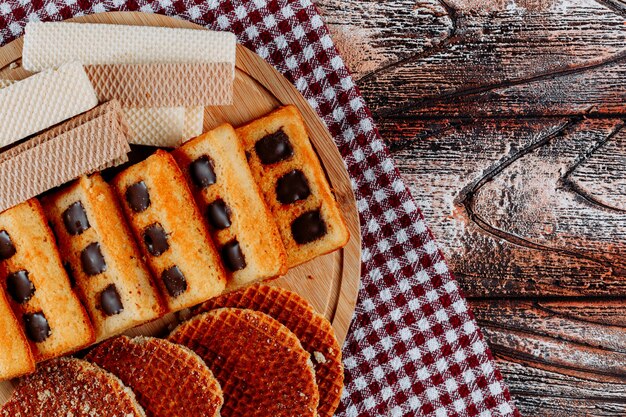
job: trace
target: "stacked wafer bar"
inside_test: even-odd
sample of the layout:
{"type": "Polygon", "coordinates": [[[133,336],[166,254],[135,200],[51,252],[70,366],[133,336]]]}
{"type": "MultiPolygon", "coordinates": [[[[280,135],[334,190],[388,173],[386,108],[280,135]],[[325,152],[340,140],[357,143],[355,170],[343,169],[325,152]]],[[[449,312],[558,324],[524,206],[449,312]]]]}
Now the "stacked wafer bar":
{"type": "Polygon", "coordinates": [[[78,61],[82,63],[100,101],[115,99],[119,101],[128,117],[132,133],[130,139],[131,143],[167,147],[175,147],[183,141],[202,133],[202,122],[205,106],[232,105],[235,56],[235,36],[230,33],[156,27],[56,22],[31,22],[26,25],[22,63],[26,70],[39,71],[73,61],[78,61]]]}
{"type": "MultiPolygon", "coordinates": [[[[0,379],[32,370],[32,362],[77,349],[97,339],[102,340],[167,313],[194,306],[222,293],[226,287],[230,290],[284,274],[287,270],[290,251],[297,254],[300,263],[343,246],[348,237],[345,225],[333,196],[325,194],[329,186],[309,141],[301,118],[295,107],[285,107],[253,122],[241,137],[232,126],[225,124],[184,144],[171,154],[162,150],[118,173],[109,186],[99,174],[92,174],[42,196],[43,212],[36,197],[0,214],[0,278],[4,277],[0,300],[13,299],[13,317],[3,324],[16,342],[24,341],[13,350],[23,353],[19,365],[5,366],[8,359],[0,356],[0,379]],[[43,296],[54,292],[45,288],[53,283],[22,271],[42,271],[51,268],[40,263],[47,259],[56,259],[54,269],[65,283],[65,289],[57,292],[80,299],[88,317],[85,336],[58,349],[42,349],[50,336],[67,334],[58,327],[65,315],[53,307],[54,299],[43,296]],[[14,222],[40,224],[39,229],[28,228],[31,238],[24,240],[25,229],[9,227],[14,222]],[[36,208],[12,223],[15,210],[24,205],[36,208]],[[294,170],[303,173],[305,183],[282,180],[294,170]],[[21,318],[21,314],[37,314],[35,326],[21,318]],[[319,213],[319,218],[301,220],[302,216],[312,211],[319,213]],[[35,286],[35,304],[26,304],[33,291],[31,284],[35,286]],[[13,256],[24,252],[31,247],[32,256],[13,256]],[[48,242],[32,246],[30,241],[35,239],[48,242]],[[261,168],[266,170],[269,180],[259,175],[261,168]],[[263,164],[254,168],[254,158],[261,159],[263,164]],[[279,155],[279,159],[270,162],[266,157],[279,155]],[[15,287],[19,288],[19,297],[13,297],[15,287]],[[52,313],[61,316],[52,321],[52,313]],[[8,279],[15,272],[22,275],[8,279]],[[273,139],[281,132],[279,142],[273,139]]],[[[20,154],[108,115],[119,115],[119,103],[111,102],[98,107],[8,151],[7,157],[20,154]]]]}

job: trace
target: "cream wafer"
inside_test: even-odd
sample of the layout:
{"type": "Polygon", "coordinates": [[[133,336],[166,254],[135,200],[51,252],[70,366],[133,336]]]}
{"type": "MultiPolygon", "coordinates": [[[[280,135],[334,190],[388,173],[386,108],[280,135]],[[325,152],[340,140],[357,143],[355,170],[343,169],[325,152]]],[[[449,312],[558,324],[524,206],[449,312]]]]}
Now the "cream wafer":
{"type": "Polygon", "coordinates": [[[101,340],[143,323],[156,319],[166,312],[148,269],[141,260],[141,256],[113,192],[98,173],[89,177],[85,176],[42,199],[46,214],[58,240],[61,256],[74,279],[79,293],[95,327],[97,339],[101,340]]]}
{"type": "Polygon", "coordinates": [[[136,393],[138,402],[144,407],[147,414],[152,417],[218,417],[224,399],[221,388],[211,371],[200,357],[188,348],[162,339],[141,337],[131,338],[122,336],[106,342],[95,348],[85,358],[117,376],[136,393]]]}
{"type": "Polygon", "coordinates": [[[238,129],[237,133],[243,142],[251,169],[278,224],[288,256],[288,266],[292,267],[344,246],[348,242],[349,234],[346,226],[318,158],[310,143],[302,118],[296,107],[289,105],[279,109],[238,129]]]}
{"type": "Polygon", "coordinates": [[[0,210],[6,209],[84,174],[90,173],[124,161],[130,149],[127,140],[127,127],[123,121],[116,104],[109,104],[73,119],[5,152],[0,155],[0,210]]]}
{"type": "Polygon", "coordinates": [[[167,63],[91,65],[84,67],[100,101],[117,100],[125,107],[172,107],[183,106],[187,107],[200,106],[232,105],[233,85],[233,71],[232,64],[227,62],[209,62],[207,63],[167,63]]]}
{"type": "Polygon", "coordinates": [[[281,275],[286,272],[286,253],[277,227],[265,203],[246,161],[244,150],[232,126],[224,124],[185,143],[172,153],[184,174],[210,230],[211,235],[219,250],[226,268],[230,275],[227,288],[234,288],[253,282],[281,275]]]}
{"type": "Polygon", "coordinates": [[[163,107],[161,108],[125,108],[122,110],[130,127],[130,132],[129,142],[133,144],[163,147],[176,147],[183,139],[183,133],[185,130],[185,113],[186,111],[184,107],[163,107]]]}
{"type": "Polygon", "coordinates": [[[203,132],[204,112],[204,107],[198,106],[200,107],[189,107],[185,109],[185,119],[182,138],[182,141],[185,141],[189,139],[199,135],[203,132]]]}
{"type": "Polygon", "coordinates": [[[171,155],[163,150],[157,150],[154,154],[143,161],[128,168],[117,175],[112,183],[134,234],[170,310],[175,311],[200,303],[220,293],[225,287],[226,277],[218,254],[214,246],[182,173],[171,155]]]}
{"type": "Polygon", "coordinates": [[[72,358],[63,358],[43,363],[36,373],[23,379],[17,386],[10,399],[0,409],[0,417],[146,417],[145,412],[137,402],[134,393],[112,374],[86,361],[72,358]]]}
{"type": "Polygon", "coordinates": [[[30,71],[38,71],[73,61],[79,61],[85,65],[110,64],[142,64],[159,62],[166,63],[195,63],[218,62],[232,63],[234,72],[236,38],[233,33],[201,30],[158,27],[56,22],[30,22],[26,25],[22,61],[23,67],[30,71]]]}
{"type": "Polygon", "coordinates": [[[344,378],[341,349],[331,324],[324,317],[317,313],[307,301],[296,293],[283,288],[260,284],[255,285],[219,296],[208,301],[195,310],[194,313],[200,313],[223,307],[252,309],[269,315],[285,326],[297,336],[305,350],[311,355],[315,370],[316,381],[319,389],[320,399],[318,410],[318,417],[332,417],[340,402],[344,378]]]}
{"type": "Polygon", "coordinates": [[[78,350],[95,341],[93,329],[86,312],[71,287],[69,278],[63,266],[56,247],[54,238],[39,202],[34,198],[0,214],[0,230],[4,231],[14,247],[14,254],[0,262],[0,279],[15,314],[21,322],[37,361],[41,361],[78,350]]]}
{"type": "Polygon", "coordinates": [[[92,86],[81,64],[77,62],[70,62],[55,69],[50,69],[34,75],[0,89],[0,147],[3,147],[92,108],[97,105],[98,101],[92,86]]]}
{"type": "Polygon", "coordinates": [[[223,417],[245,416],[250,417],[316,417],[319,396],[309,355],[302,347],[296,336],[284,326],[269,316],[256,311],[230,308],[223,308],[201,314],[178,326],[169,336],[169,340],[187,346],[201,356],[219,381],[224,393],[224,404],[221,411],[223,417]]]}

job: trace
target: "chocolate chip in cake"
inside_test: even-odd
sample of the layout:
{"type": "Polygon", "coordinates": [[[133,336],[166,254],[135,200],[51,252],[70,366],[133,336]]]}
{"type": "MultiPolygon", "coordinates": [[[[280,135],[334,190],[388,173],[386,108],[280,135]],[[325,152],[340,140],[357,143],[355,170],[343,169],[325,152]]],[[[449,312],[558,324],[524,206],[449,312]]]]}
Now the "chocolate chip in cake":
{"type": "Polygon", "coordinates": [[[276,187],[277,199],[283,204],[290,204],[300,200],[304,200],[311,194],[308,182],[303,172],[299,170],[292,170],[278,179],[276,187]]]}
{"type": "Polygon", "coordinates": [[[118,292],[114,284],[109,284],[100,294],[100,306],[107,316],[115,315],[121,313],[124,309],[118,292]]]}
{"type": "Polygon", "coordinates": [[[225,229],[231,225],[230,214],[230,210],[222,199],[218,199],[207,206],[207,217],[209,222],[212,227],[218,230],[225,229]]]}
{"type": "Polygon", "coordinates": [[[77,201],[70,205],[68,209],[63,212],[62,216],[65,226],[67,230],[70,235],[80,235],[86,230],[90,228],[90,224],[88,220],[87,215],[81,201],[77,201]]]}
{"type": "Polygon", "coordinates": [[[170,246],[169,246],[167,234],[159,223],[155,223],[145,228],[143,234],[144,242],[149,253],[156,257],[160,256],[162,254],[168,250],[170,246]]]}
{"type": "Polygon", "coordinates": [[[38,313],[24,314],[23,318],[26,330],[26,334],[31,341],[38,343],[45,341],[51,334],[51,330],[49,326],[48,322],[45,316],[42,312],[36,312],[38,313]]]}
{"type": "Polygon", "coordinates": [[[6,230],[2,230],[0,233],[0,260],[8,259],[13,256],[16,252],[16,250],[10,237],[10,236],[6,230]]]}
{"type": "Polygon", "coordinates": [[[185,277],[177,266],[173,266],[163,271],[162,275],[162,279],[167,290],[171,297],[176,297],[183,293],[187,290],[187,283],[185,277]]]}
{"type": "Polygon", "coordinates": [[[246,264],[245,258],[242,252],[239,242],[235,239],[225,244],[222,248],[221,253],[224,263],[227,268],[232,271],[236,271],[245,268],[246,264]]]}
{"type": "Polygon", "coordinates": [[[86,274],[91,276],[99,274],[106,271],[107,267],[106,262],[102,254],[99,242],[93,242],[88,245],[81,253],[81,262],[83,270],[86,274]]]}
{"type": "Polygon", "coordinates": [[[258,156],[262,163],[267,165],[288,159],[293,155],[293,149],[288,137],[285,133],[282,128],[276,132],[265,136],[255,143],[255,149],[258,156]]]}
{"type": "Polygon", "coordinates": [[[35,291],[35,286],[30,280],[28,271],[24,270],[19,270],[7,276],[7,291],[18,304],[22,304],[31,299],[35,291]]]}
{"type": "Polygon", "coordinates": [[[128,204],[132,210],[138,213],[145,211],[149,207],[151,203],[149,194],[148,189],[144,181],[140,181],[128,187],[125,194],[126,199],[128,204]]]}
{"type": "Polygon", "coordinates": [[[207,156],[205,155],[198,158],[189,165],[189,173],[192,180],[195,185],[199,188],[205,188],[215,183],[216,181],[216,175],[214,171],[212,160],[207,156]]]}
{"type": "Polygon", "coordinates": [[[295,241],[299,244],[305,244],[316,240],[324,236],[327,232],[326,224],[322,218],[319,210],[305,212],[294,220],[291,226],[292,234],[295,241]]]}

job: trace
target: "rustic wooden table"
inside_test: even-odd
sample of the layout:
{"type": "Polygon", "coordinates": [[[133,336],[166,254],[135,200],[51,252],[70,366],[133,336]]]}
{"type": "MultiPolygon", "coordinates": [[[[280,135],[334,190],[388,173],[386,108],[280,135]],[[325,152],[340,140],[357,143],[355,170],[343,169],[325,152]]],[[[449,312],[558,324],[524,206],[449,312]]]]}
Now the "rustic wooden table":
{"type": "Polygon", "coordinates": [[[397,164],[422,209],[472,307],[522,413],[526,416],[626,416],[626,128],[626,3],[622,0],[347,0],[317,0],[317,4],[331,28],[333,36],[392,151],[397,164]]]}

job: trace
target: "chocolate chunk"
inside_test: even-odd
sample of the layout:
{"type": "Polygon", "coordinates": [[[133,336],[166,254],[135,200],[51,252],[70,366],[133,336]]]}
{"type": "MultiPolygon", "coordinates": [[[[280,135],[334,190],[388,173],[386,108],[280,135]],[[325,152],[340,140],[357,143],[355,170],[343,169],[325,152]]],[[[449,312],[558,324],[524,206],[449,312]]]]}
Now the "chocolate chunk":
{"type": "Polygon", "coordinates": [[[88,245],[81,253],[81,262],[83,269],[86,274],[91,276],[99,274],[106,271],[107,267],[106,263],[101,251],[99,243],[93,242],[88,245]]]}
{"type": "Polygon", "coordinates": [[[288,204],[293,203],[299,200],[305,200],[310,194],[308,182],[303,172],[299,170],[292,170],[278,179],[276,187],[277,199],[283,204],[288,204]]]}
{"type": "Polygon", "coordinates": [[[225,229],[231,225],[230,214],[230,210],[222,199],[218,199],[207,206],[207,217],[212,227],[218,230],[225,229]]]}
{"type": "Polygon", "coordinates": [[[141,181],[128,187],[126,191],[125,195],[127,202],[133,211],[139,213],[145,211],[151,204],[150,200],[150,196],[145,182],[141,181]]]}
{"type": "Polygon", "coordinates": [[[189,166],[189,172],[192,180],[195,185],[199,188],[204,188],[215,183],[216,181],[216,175],[213,168],[213,164],[210,158],[206,155],[200,157],[193,162],[189,166]]]}
{"type": "Polygon", "coordinates": [[[229,270],[234,271],[240,270],[246,267],[246,263],[245,258],[242,252],[238,240],[231,240],[222,247],[221,253],[224,263],[229,270]]]}
{"type": "Polygon", "coordinates": [[[320,238],[327,233],[327,228],[325,223],[320,214],[319,210],[305,212],[294,220],[291,226],[291,230],[295,241],[299,244],[303,244],[311,242],[320,238]]]}
{"type": "Polygon", "coordinates": [[[24,270],[20,270],[7,276],[7,291],[17,303],[22,304],[31,299],[35,291],[34,284],[30,280],[28,271],[24,270]]]}
{"type": "Polygon", "coordinates": [[[81,201],[77,201],[69,206],[69,208],[65,210],[62,216],[65,226],[67,230],[70,235],[80,235],[86,230],[90,228],[90,225],[84,208],[81,201]]]}
{"type": "Polygon", "coordinates": [[[51,334],[51,330],[47,320],[42,312],[35,313],[29,314],[24,314],[23,318],[26,330],[26,334],[31,341],[38,343],[45,341],[51,334]]]}
{"type": "Polygon", "coordinates": [[[145,229],[143,234],[144,238],[144,242],[148,250],[153,256],[158,257],[169,249],[169,246],[167,234],[159,223],[156,223],[149,226],[145,229]]]}
{"type": "Polygon", "coordinates": [[[13,256],[16,252],[16,250],[13,244],[9,234],[3,229],[0,233],[0,260],[8,259],[13,256]]]}
{"type": "Polygon", "coordinates": [[[162,275],[162,279],[167,290],[171,297],[176,297],[183,293],[187,290],[187,283],[185,277],[177,266],[173,266],[163,271],[162,275]]]}
{"type": "Polygon", "coordinates": [[[293,149],[288,137],[282,129],[274,133],[264,136],[263,138],[256,142],[255,147],[256,152],[263,164],[272,164],[287,159],[293,155],[293,149]]]}
{"type": "Polygon", "coordinates": [[[115,315],[121,313],[124,309],[119,295],[114,284],[109,284],[100,294],[100,306],[107,316],[115,315]]]}

